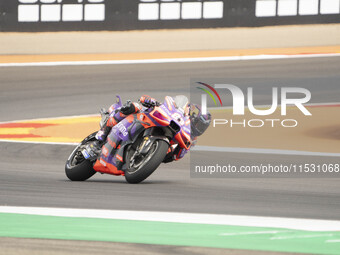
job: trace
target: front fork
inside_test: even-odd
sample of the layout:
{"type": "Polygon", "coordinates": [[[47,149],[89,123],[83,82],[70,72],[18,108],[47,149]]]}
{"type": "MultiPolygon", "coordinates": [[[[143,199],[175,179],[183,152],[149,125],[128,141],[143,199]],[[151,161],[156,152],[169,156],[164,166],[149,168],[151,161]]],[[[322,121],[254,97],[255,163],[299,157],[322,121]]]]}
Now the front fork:
{"type": "Polygon", "coordinates": [[[150,136],[144,136],[142,143],[138,146],[136,151],[140,154],[145,155],[149,150],[152,145],[152,140],[148,137],[150,136]]]}

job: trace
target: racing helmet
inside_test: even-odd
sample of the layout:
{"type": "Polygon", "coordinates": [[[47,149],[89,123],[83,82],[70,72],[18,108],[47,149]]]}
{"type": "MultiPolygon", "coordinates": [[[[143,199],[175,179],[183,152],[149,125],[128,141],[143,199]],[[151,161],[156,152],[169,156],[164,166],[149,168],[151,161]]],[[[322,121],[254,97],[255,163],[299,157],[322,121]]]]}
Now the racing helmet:
{"type": "Polygon", "coordinates": [[[202,114],[201,109],[198,105],[192,105],[191,108],[190,118],[191,124],[191,135],[192,137],[196,137],[201,135],[206,131],[209,126],[211,122],[211,115],[208,111],[207,114],[202,114]]]}

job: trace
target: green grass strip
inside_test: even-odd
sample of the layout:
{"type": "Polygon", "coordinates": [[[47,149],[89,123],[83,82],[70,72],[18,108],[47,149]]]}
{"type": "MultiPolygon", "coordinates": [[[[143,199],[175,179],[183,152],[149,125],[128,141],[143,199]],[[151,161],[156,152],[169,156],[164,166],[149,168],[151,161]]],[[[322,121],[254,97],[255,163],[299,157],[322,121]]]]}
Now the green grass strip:
{"type": "Polygon", "coordinates": [[[330,241],[328,240],[340,240],[340,232],[316,232],[271,228],[245,227],[218,225],[141,221],[85,218],[46,216],[0,213],[0,237],[32,238],[99,241],[153,244],[163,245],[194,246],[237,249],[261,250],[287,252],[327,254],[340,254],[340,242],[330,241]],[[275,231],[272,233],[265,233],[268,231],[275,231]]]}

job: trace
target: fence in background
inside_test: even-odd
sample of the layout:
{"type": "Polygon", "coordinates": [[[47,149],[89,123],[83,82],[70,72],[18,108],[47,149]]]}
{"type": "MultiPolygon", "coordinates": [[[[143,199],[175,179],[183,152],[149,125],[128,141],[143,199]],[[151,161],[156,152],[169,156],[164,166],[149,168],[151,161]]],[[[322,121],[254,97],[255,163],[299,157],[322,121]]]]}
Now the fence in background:
{"type": "Polygon", "coordinates": [[[187,28],[244,27],[295,24],[340,23],[340,0],[0,0],[0,31],[84,31],[117,30],[162,29],[187,28]]]}

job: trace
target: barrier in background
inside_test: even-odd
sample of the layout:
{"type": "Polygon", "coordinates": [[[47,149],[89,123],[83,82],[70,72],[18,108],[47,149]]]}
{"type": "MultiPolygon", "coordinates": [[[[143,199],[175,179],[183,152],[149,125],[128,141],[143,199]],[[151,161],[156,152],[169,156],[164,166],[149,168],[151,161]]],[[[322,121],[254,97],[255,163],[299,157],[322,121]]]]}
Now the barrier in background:
{"type": "Polygon", "coordinates": [[[246,26],[250,27],[257,26],[295,24],[334,23],[340,23],[340,0],[0,0],[0,31],[83,31],[116,30],[155,29],[190,28],[229,27],[246,26]]]}

